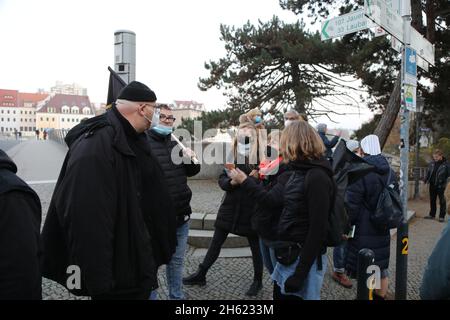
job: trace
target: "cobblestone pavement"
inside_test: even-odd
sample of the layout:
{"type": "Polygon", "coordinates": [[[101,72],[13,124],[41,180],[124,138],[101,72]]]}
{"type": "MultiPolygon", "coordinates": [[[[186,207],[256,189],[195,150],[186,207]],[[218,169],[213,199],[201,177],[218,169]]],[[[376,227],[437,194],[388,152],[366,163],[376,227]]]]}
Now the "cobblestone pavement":
{"type": "MultiPolygon", "coordinates": [[[[234,300],[249,299],[244,294],[252,282],[253,272],[251,258],[219,258],[210,270],[207,276],[207,285],[203,287],[185,287],[186,299],[193,299],[206,300],[215,299],[219,300],[226,299],[234,300]]],[[[416,218],[411,220],[409,228],[408,286],[408,299],[419,299],[419,289],[424,268],[428,258],[444,226],[441,222],[421,219],[427,214],[429,204],[425,201],[413,201],[409,202],[409,208],[416,211],[416,218]]],[[[193,191],[192,207],[194,211],[200,212],[215,213],[218,207],[223,193],[219,188],[216,181],[190,180],[189,184],[193,191]]],[[[334,282],[331,277],[332,257],[332,250],[328,249],[328,268],[322,290],[322,300],[350,300],[356,298],[356,288],[346,289],[334,282]]],[[[48,300],[59,299],[88,299],[85,297],[76,297],[68,293],[64,288],[48,279],[43,279],[43,298],[48,300]]],[[[33,187],[41,198],[44,214],[47,210],[55,184],[33,185],[33,187]]],[[[188,275],[195,271],[202,258],[192,256],[193,248],[189,247],[186,256],[184,275],[188,275]]],[[[392,297],[395,287],[395,267],[396,237],[394,236],[391,243],[390,278],[390,294],[392,297]]],[[[270,300],[272,296],[272,283],[266,270],[264,270],[263,289],[254,299],[270,300]]],[[[159,299],[167,299],[168,294],[165,276],[165,267],[161,267],[159,271],[159,299]]]]}

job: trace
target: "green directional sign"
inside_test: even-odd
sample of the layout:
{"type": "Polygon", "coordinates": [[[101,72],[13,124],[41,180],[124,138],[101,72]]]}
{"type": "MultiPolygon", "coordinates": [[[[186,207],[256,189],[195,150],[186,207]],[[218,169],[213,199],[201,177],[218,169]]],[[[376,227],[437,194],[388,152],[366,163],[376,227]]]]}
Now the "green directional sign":
{"type": "Polygon", "coordinates": [[[322,23],[321,32],[321,37],[322,41],[324,41],[332,38],[341,37],[345,35],[376,26],[365,16],[363,8],[361,9],[325,21],[322,23]]]}

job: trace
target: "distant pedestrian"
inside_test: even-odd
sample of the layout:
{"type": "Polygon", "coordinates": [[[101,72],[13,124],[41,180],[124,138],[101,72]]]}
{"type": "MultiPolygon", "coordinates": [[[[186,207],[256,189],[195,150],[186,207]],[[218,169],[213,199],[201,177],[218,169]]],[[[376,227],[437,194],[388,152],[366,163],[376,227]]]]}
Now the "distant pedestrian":
{"type": "Polygon", "coordinates": [[[420,290],[420,298],[426,300],[450,300],[450,221],[443,231],[430,256],[426,267],[424,273],[420,290]]]}
{"type": "Polygon", "coordinates": [[[43,134],[43,140],[47,140],[47,134],[48,136],[47,129],[44,129],[43,134]]]}
{"type": "Polygon", "coordinates": [[[380,228],[372,222],[371,217],[376,209],[379,198],[385,186],[393,184],[398,191],[398,185],[395,178],[395,174],[390,167],[386,158],[382,155],[378,137],[375,135],[370,135],[361,140],[361,150],[364,156],[364,160],[375,167],[374,171],[370,172],[366,175],[355,182],[348,186],[346,193],[346,205],[351,225],[354,226],[354,237],[348,240],[348,245],[346,267],[347,272],[354,278],[356,278],[358,253],[361,249],[365,248],[373,250],[375,255],[375,264],[381,269],[381,289],[376,289],[374,293],[374,299],[384,300],[388,289],[388,272],[390,252],[390,244],[391,238],[389,229],[384,229],[380,228]]]}
{"type": "Polygon", "coordinates": [[[39,129],[36,129],[35,131],[36,139],[39,140],[39,137],[40,133],[39,129]]]}
{"type": "Polygon", "coordinates": [[[15,140],[18,140],[18,133],[17,129],[14,129],[14,132],[15,140]]]}
{"type": "Polygon", "coordinates": [[[333,151],[332,153],[332,148],[334,148],[338,142],[341,135],[341,131],[339,131],[337,135],[333,136],[332,140],[330,141],[327,137],[327,125],[323,123],[321,123],[317,125],[317,130],[324,144],[326,149],[325,154],[325,156],[330,162],[332,157],[333,151]]]}
{"type": "Polygon", "coordinates": [[[445,191],[447,184],[448,179],[450,176],[450,166],[445,157],[443,153],[440,149],[436,149],[433,153],[433,160],[430,162],[425,180],[425,184],[429,184],[430,202],[430,210],[429,215],[424,218],[427,219],[435,219],[436,211],[437,210],[436,203],[437,197],[439,197],[440,212],[439,219],[440,222],[444,222],[446,211],[446,204],[445,191]]]}
{"type": "Polygon", "coordinates": [[[41,204],[38,195],[22,180],[16,175],[17,167],[4,151],[0,149],[0,300],[40,300],[42,296],[42,280],[39,260],[41,253],[40,236],[41,214],[41,204]]]}

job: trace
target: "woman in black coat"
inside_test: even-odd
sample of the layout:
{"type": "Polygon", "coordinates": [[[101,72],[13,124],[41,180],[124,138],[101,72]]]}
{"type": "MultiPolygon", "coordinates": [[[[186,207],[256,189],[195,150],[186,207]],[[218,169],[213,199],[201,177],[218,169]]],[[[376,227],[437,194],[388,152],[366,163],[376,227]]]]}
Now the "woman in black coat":
{"type": "Polygon", "coordinates": [[[388,272],[390,252],[390,233],[389,229],[381,229],[372,223],[370,217],[376,209],[377,203],[391,171],[389,184],[396,184],[395,174],[390,167],[388,162],[381,154],[381,149],[378,141],[378,137],[371,135],[361,140],[361,147],[364,154],[364,160],[375,167],[375,171],[368,174],[349,186],[346,193],[346,205],[351,225],[355,227],[354,237],[349,239],[348,244],[348,251],[346,265],[346,269],[351,277],[356,277],[358,251],[364,248],[371,249],[375,255],[375,264],[380,268],[381,274],[381,290],[375,290],[374,299],[384,299],[387,292],[388,284],[388,272]]]}
{"type": "Polygon", "coordinates": [[[259,241],[257,236],[251,225],[251,218],[255,211],[255,201],[247,195],[245,190],[242,188],[228,176],[229,168],[235,167],[240,169],[248,175],[255,175],[258,162],[258,141],[255,126],[249,123],[244,123],[239,126],[238,133],[232,144],[232,149],[233,160],[225,166],[224,172],[219,177],[219,185],[226,193],[218,211],[213,238],[203,262],[199,266],[198,270],[193,274],[183,279],[183,284],[188,285],[206,285],[206,274],[219,256],[221,248],[229,233],[247,237],[251,249],[254,269],[254,280],[246,294],[249,296],[255,296],[262,287],[262,283],[263,265],[259,245],[259,241]]]}

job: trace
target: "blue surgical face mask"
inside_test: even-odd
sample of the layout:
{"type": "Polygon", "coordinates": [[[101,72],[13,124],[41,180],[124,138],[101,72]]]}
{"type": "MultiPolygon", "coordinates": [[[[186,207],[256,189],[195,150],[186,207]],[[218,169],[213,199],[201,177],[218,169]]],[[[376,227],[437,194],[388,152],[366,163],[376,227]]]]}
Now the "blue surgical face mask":
{"type": "Polygon", "coordinates": [[[171,127],[165,126],[160,124],[150,129],[157,133],[161,135],[166,136],[172,133],[173,128],[171,127]]]}
{"type": "Polygon", "coordinates": [[[261,122],[262,120],[263,119],[259,116],[256,116],[255,119],[255,123],[257,124],[261,122]]]}

